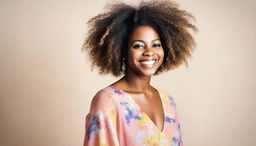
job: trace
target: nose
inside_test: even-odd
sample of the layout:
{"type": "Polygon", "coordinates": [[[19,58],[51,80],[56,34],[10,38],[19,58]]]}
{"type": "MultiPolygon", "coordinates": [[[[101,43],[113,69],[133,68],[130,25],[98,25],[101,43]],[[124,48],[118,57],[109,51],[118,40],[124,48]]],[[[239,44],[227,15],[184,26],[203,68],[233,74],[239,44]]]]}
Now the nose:
{"type": "Polygon", "coordinates": [[[149,47],[145,47],[145,49],[142,55],[147,56],[153,56],[155,53],[153,49],[154,48],[149,47]]]}

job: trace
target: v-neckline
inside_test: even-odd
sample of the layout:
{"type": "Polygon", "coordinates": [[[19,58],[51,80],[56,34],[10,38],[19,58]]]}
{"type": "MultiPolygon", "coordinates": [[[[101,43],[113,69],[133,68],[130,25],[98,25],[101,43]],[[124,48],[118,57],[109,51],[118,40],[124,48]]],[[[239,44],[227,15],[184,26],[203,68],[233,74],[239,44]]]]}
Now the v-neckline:
{"type": "Polygon", "coordinates": [[[153,125],[155,127],[162,133],[164,132],[165,126],[165,114],[166,116],[164,105],[163,98],[161,93],[158,89],[153,87],[157,92],[160,98],[161,102],[161,106],[163,113],[163,124],[161,128],[158,127],[148,115],[146,112],[144,112],[134,98],[127,92],[119,88],[114,86],[109,86],[119,90],[128,96],[139,110],[142,116],[144,114],[153,125]]]}

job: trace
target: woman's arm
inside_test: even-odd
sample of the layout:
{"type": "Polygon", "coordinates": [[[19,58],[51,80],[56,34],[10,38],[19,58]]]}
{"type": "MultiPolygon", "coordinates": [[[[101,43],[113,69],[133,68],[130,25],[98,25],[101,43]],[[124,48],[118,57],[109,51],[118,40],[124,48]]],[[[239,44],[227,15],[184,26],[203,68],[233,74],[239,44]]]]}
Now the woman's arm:
{"type": "Polygon", "coordinates": [[[112,95],[107,92],[109,91],[103,91],[101,90],[95,95],[91,104],[90,112],[89,113],[86,117],[86,128],[85,133],[84,146],[114,146],[119,145],[116,129],[116,110],[114,102],[111,96],[112,95]]]}

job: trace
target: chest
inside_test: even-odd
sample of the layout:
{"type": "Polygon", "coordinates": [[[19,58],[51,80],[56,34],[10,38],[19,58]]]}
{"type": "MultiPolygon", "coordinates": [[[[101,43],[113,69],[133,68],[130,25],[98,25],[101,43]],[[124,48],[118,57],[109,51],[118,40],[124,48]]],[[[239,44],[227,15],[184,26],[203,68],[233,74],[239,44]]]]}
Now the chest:
{"type": "Polygon", "coordinates": [[[141,112],[145,114],[160,130],[162,130],[164,122],[164,114],[163,107],[160,95],[158,94],[153,94],[149,95],[145,94],[131,94],[132,98],[136,101],[135,102],[139,107],[141,112]]]}

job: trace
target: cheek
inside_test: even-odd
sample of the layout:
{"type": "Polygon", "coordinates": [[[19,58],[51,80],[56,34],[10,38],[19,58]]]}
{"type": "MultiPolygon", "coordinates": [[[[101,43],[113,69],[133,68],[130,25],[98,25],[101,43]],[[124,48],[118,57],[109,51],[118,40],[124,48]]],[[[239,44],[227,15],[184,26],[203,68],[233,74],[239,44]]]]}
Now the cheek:
{"type": "Polygon", "coordinates": [[[128,49],[127,56],[127,63],[131,65],[134,64],[135,60],[136,62],[137,56],[138,56],[136,52],[129,50],[128,49]]]}
{"type": "Polygon", "coordinates": [[[128,55],[129,59],[134,60],[138,59],[139,55],[140,57],[140,52],[138,51],[131,51],[131,49],[128,53],[128,55]]]}
{"type": "Polygon", "coordinates": [[[160,50],[159,50],[158,54],[160,58],[161,62],[163,60],[164,56],[164,50],[162,49],[160,50]]]}

